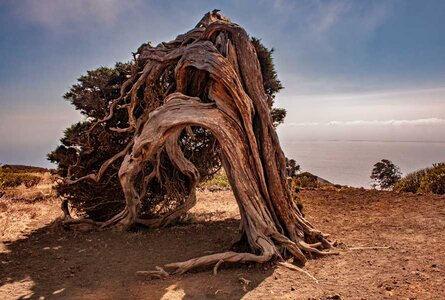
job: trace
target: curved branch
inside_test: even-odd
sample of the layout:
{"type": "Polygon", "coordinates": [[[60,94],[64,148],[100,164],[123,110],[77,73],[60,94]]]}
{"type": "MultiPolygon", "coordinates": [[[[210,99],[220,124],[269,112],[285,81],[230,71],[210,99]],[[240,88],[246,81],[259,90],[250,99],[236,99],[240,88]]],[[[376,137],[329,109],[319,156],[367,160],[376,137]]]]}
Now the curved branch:
{"type": "Polygon", "coordinates": [[[111,164],[117,160],[125,155],[133,145],[133,141],[130,141],[125,148],[103,163],[100,168],[98,172],[96,173],[89,174],[74,180],[67,178],[66,181],[67,184],[74,184],[80,181],[87,179],[94,180],[92,181],[98,182],[111,164]]]}

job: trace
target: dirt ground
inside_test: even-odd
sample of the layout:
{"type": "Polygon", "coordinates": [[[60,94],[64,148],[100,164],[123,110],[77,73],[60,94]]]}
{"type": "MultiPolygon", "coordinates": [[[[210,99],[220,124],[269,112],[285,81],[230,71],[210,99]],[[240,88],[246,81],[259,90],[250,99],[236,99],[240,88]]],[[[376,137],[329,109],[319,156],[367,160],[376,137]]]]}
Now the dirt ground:
{"type": "Polygon", "coordinates": [[[313,224],[339,242],[342,247],[386,246],[391,248],[372,250],[353,250],[339,249],[340,255],[311,259],[304,268],[317,279],[319,283],[302,273],[271,265],[223,265],[215,277],[209,268],[161,280],[148,280],[135,275],[135,271],[152,269],[157,265],[183,260],[228,249],[237,233],[239,218],[235,201],[230,191],[198,193],[198,205],[192,210],[188,224],[158,230],[129,233],[109,231],[84,233],[62,230],[52,222],[60,215],[57,201],[46,200],[32,204],[0,199],[0,299],[230,299],[444,299],[445,295],[445,196],[403,194],[359,189],[301,191],[306,215],[313,224]],[[240,278],[248,280],[249,284],[242,283],[240,278]]]}

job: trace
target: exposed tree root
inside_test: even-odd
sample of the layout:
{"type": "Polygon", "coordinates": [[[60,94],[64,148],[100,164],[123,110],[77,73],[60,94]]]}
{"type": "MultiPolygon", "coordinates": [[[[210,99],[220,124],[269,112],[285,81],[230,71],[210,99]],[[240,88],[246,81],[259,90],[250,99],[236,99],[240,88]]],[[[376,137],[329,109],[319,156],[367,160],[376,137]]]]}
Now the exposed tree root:
{"type": "Polygon", "coordinates": [[[162,267],[156,266],[156,271],[140,271],[136,272],[136,275],[147,277],[148,277],[151,279],[155,278],[160,279],[164,279],[168,277],[169,275],[162,267]]]}
{"type": "Polygon", "coordinates": [[[218,269],[220,266],[220,265],[225,261],[221,259],[221,260],[218,261],[215,265],[213,269],[213,273],[216,277],[218,270],[218,269]]]}
{"type": "Polygon", "coordinates": [[[257,242],[264,248],[264,252],[260,255],[256,255],[251,253],[226,252],[215,254],[208,255],[192,259],[182,262],[170,263],[165,265],[166,268],[171,268],[175,270],[171,274],[182,274],[186,272],[191,269],[204,266],[215,264],[216,270],[222,262],[238,263],[250,262],[263,263],[269,261],[275,254],[276,256],[275,248],[265,240],[261,240],[257,242]]]}
{"type": "Polygon", "coordinates": [[[286,262],[278,262],[278,265],[280,265],[288,269],[300,272],[306,275],[312,279],[318,284],[319,283],[318,279],[317,279],[312,275],[308,272],[290,263],[286,262]]]}

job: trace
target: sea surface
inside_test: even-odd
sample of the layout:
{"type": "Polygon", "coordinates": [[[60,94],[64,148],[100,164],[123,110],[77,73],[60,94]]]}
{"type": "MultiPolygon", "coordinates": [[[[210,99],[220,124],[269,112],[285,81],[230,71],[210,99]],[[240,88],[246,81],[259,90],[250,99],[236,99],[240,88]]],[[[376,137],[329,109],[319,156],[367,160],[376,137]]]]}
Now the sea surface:
{"type": "Polygon", "coordinates": [[[295,159],[303,171],[308,171],[333,183],[358,187],[364,187],[369,188],[372,182],[369,177],[374,164],[384,158],[390,160],[394,163],[399,166],[403,174],[405,174],[432,165],[432,163],[445,162],[445,142],[398,142],[364,141],[299,141],[281,140],[281,144],[287,157],[295,159]]]}

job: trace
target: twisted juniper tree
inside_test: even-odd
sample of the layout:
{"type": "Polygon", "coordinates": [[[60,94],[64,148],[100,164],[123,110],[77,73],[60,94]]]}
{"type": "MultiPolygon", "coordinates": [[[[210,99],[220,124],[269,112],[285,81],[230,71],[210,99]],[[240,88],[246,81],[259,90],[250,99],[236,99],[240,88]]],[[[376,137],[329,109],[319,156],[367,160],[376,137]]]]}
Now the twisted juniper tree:
{"type": "Polygon", "coordinates": [[[323,255],[331,252],[321,251],[332,247],[326,235],[313,227],[302,215],[292,199],[286,179],[286,162],[277,137],[272,116],[273,92],[277,87],[268,90],[264,82],[271,79],[264,72],[259,60],[262,47],[258,48],[259,41],[250,39],[245,30],[214,10],[206,14],[196,27],[172,41],[153,47],[149,43],[142,45],[134,55],[134,64],[121,66],[132,70],[124,81],[119,72],[114,76],[122,84],[108,87],[117,97],[105,104],[108,111],[98,108],[97,120],[75,125],[84,127],[85,136],[67,133],[65,143],[78,146],[58,149],[49,156],[57,161],[57,151],[70,159],[65,159],[65,186],[72,186],[84,182],[107,184],[113,180],[119,180],[121,189],[114,194],[126,200],[120,211],[113,216],[99,221],[85,218],[73,219],[68,214],[64,224],[86,223],[103,228],[110,227],[127,228],[138,223],[150,227],[158,227],[172,222],[195,204],[195,188],[202,175],[210,176],[220,163],[225,170],[239,207],[241,218],[240,241],[248,245],[249,253],[226,252],[166,265],[180,273],[195,267],[214,263],[218,265],[222,262],[264,262],[290,255],[303,264],[309,254],[323,255]],[[105,161],[95,164],[94,158],[88,165],[96,167],[79,172],[80,161],[89,159],[96,152],[104,151],[105,161]],[[215,160],[201,160],[199,154],[215,153],[215,160]],[[115,147],[101,147],[111,143],[115,147]],[[110,169],[118,169],[117,176],[110,169]]]}

